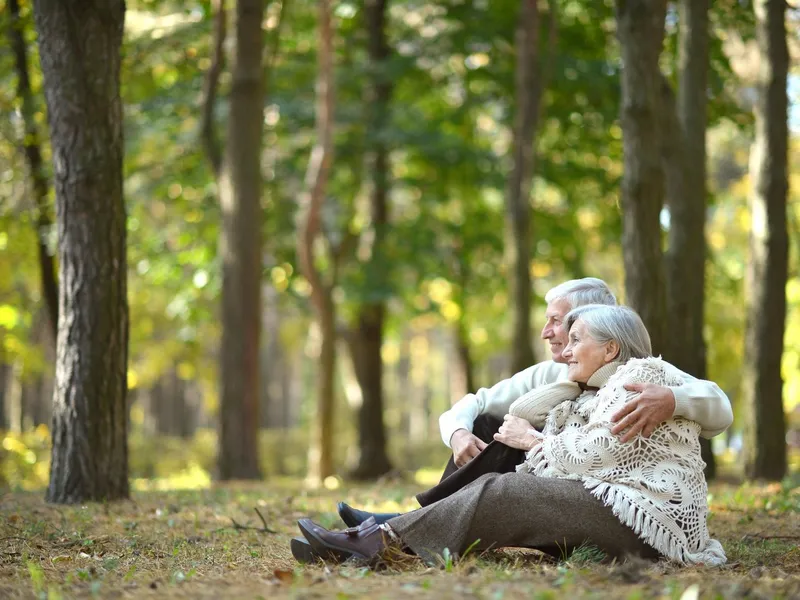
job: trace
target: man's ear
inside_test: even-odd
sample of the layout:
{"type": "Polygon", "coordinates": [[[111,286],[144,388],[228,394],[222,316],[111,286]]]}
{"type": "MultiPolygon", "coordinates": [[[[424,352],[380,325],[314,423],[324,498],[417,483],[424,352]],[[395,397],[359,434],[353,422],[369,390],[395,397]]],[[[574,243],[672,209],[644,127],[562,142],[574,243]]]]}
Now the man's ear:
{"type": "Polygon", "coordinates": [[[620,345],[614,340],[610,340],[606,345],[606,352],[604,358],[606,363],[609,363],[613,361],[618,357],[620,350],[620,345]]]}

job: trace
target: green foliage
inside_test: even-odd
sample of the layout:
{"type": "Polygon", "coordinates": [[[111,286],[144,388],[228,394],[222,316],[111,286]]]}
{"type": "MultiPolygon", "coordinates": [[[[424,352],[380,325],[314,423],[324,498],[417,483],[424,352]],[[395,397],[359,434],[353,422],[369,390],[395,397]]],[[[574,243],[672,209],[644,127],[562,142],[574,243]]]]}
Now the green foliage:
{"type": "MultiPolygon", "coordinates": [[[[394,87],[386,128],[369,131],[367,24],[362,4],[345,2],[337,6],[335,160],[324,222],[327,238],[336,245],[349,233],[359,240],[344,256],[334,298],[346,323],[364,301],[386,301],[389,309],[385,350],[390,366],[410,359],[400,351],[408,341],[435,331],[463,330],[484,385],[504,373],[482,367],[503,354],[511,337],[507,277],[504,264],[505,188],[508,172],[514,89],[514,32],[520,4],[511,0],[427,3],[417,0],[389,5],[387,29],[391,52],[378,71],[394,87]],[[382,253],[370,254],[365,153],[377,137],[389,147],[390,221],[382,253]]],[[[209,1],[135,0],[128,1],[121,90],[125,105],[125,187],[128,221],[130,332],[129,385],[144,393],[167,372],[200,384],[204,427],[212,426],[216,411],[221,257],[218,252],[220,213],[216,184],[199,140],[204,75],[212,60],[212,15],[209,1]]],[[[593,274],[606,279],[623,300],[619,195],[622,149],[619,121],[619,55],[612,1],[558,0],[542,4],[539,48],[546,81],[537,136],[532,208],[533,251],[531,269],[538,317],[544,292],[563,279],[593,274]],[[555,8],[557,34],[551,47],[548,27],[555,8]]],[[[316,70],[316,6],[314,2],[269,3],[264,31],[278,51],[271,57],[264,115],[263,191],[264,281],[276,298],[267,311],[280,315],[273,340],[285,355],[300,356],[309,339],[308,285],[296,269],[295,209],[314,137],[314,89],[316,70]],[[278,14],[285,8],[281,33],[275,46],[278,14]]],[[[744,269],[747,259],[747,153],[752,140],[751,114],[740,101],[744,84],[731,67],[729,44],[734,37],[753,38],[751,3],[727,0],[712,3],[709,84],[709,255],[706,302],[709,375],[737,402],[744,344],[744,269]]],[[[54,253],[56,231],[36,232],[23,153],[15,68],[6,35],[0,38],[0,110],[11,118],[0,120],[0,359],[27,380],[54,373],[37,332],[42,307],[36,251],[37,235],[43,235],[54,253]]],[[[213,473],[213,436],[203,431],[191,442],[147,440],[135,426],[131,437],[133,478],[213,473]]],[[[794,234],[784,365],[787,411],[800,404],[800,285],[796,276],[799,236],[794,234]]],[[[22,19],[29,46],[30,74],[46,164],[51,161],[30,1],[22,3],[22,19]]],[[[30,465],[22,452],[6,450],[4,478],[13,486],[44,480],[41,442],[19,438],[38,458],[30,465]]],[[[269,472],[297,473],[303,468],[305,435],[291,433],[284,440],[291,449],[269,472]]],[[[677,16],[670,12],[662,69],[675,82],[677,67],[677,16]]],[[[225,130],[230,77],[224,72],[213,117],[219,131],[225,130]]],[[[406,390],[399,388],[387,402],[387,421],[398,427],[404,417],[406,390]]],[[[337,436],[341,458],[353,437],[350,409],[345,409],[337,436]]],[[[303,356],[293,372],[305,390],[313,383],[314,359],[303,356]]],[[[450,406],[445,385],[429,393],[428,408],[450,406]]],[[[311,394],[303,392],[300,413],[306,426],[312,412],[311,394]]],[[[795,199],[800,163],[792,157],[792,193],[795,199]]],[[[800,204],[794,201],[790,222],[796,234],[800,204]]],[[[137,402],[131,415],[137,427],[143,422],[137,402]]],[[[281,444],[262,443],[266,456],[281,444]]],[[[415,455],[408,464],[421,465],[427,459],[415,455]]],[[[432,365],[434,351],[419,354],[432,365]]]]}

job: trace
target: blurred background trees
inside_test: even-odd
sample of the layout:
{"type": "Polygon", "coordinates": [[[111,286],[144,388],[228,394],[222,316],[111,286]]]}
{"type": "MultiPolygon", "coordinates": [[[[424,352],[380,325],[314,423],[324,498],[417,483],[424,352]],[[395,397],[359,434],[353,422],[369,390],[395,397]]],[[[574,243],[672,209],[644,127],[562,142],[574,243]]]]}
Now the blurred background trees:
{"type": "MultiPolygon", "coordinates": [[[[363,478],[442,462],[447,454],[438,437],[438,416],[467,391],[491,384],[548,353],[537,341],[546,290],[565,279],[591,275],[606,278],[621,299],[643,312],[659,352],[686,371],[716,381],[733,401],[738,420],[712,444],[725,465],[744,452],[749,475],[781,479],[800,444],[800,293],[799,260],[797,72],[799,12],[778,0],[702,2],[548,0],[330,3],[331,39],[321,33],[318,2],[128,0],[121,61],[130,343],[127,365],[130,473],[134,479],[176,477],[188,486],[212,479],[307,474],[310,447],[317,479],[348,474],[363,478]],[[312,166],[325,145],[330,161],[322,186],[312,166]],[[234,15],[261,13],[242,28],[234,15]],[[322,105],[333,107],[321,124],[322,105]]],[[[2,476],[8,483],[46,483],[56,358],[51,326],[56,252],[54,154],[57,132],[48,126],[43,71],[31,0],[0,0],[3,32],[0,56],[0,142],[0,426],[4,427],[2,476]]]]}

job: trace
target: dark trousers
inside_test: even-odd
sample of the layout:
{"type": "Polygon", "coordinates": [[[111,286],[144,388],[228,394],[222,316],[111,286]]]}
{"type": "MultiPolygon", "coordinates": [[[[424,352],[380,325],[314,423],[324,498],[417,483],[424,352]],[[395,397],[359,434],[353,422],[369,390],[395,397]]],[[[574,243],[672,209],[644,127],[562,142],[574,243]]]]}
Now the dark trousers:
{"type": "Polygon", "coordinates": [[[502,420],[486,415],[481,415],[475,421],[473,427],[473,434],[489,445],[481,453],[461,468],[455,465],[453,455],[449,460],[439,483],[428,490],[417,495],[416,498],[421,506],[425,507],[457,492],[487,473],[508,473],[516,471],[516,466],[523,462],[525,458],[525,452],[505,445],[494,440],[493,436],[499,429],[502,424],[502,420]]]}

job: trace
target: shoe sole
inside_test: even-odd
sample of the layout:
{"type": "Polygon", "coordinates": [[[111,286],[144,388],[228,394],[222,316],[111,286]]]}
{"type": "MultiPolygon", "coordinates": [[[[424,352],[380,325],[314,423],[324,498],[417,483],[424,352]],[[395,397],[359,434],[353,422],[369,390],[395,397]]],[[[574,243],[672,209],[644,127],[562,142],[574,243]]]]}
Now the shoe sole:
{"type": "Polygon", "coordinates": [[[293,557],[299,562],[305,564],[315,563],[324,560],[321,556],[314,551],[313,547],[309,544],[307,540],[300,538],[293,538],[290,542],[290,546],[293,557]]]}
{"type": "Polygon", "coordinates": [[[308,541],[315,552],[324,558],[327,557],[331,560],[337,562],[343,562],[353,557],[361,559],[366,559],[366,557],[360,553],[331,544],[324,541],[312,530],[304,525],[302,520],[298,522],[298,526],[308,541]]]}

